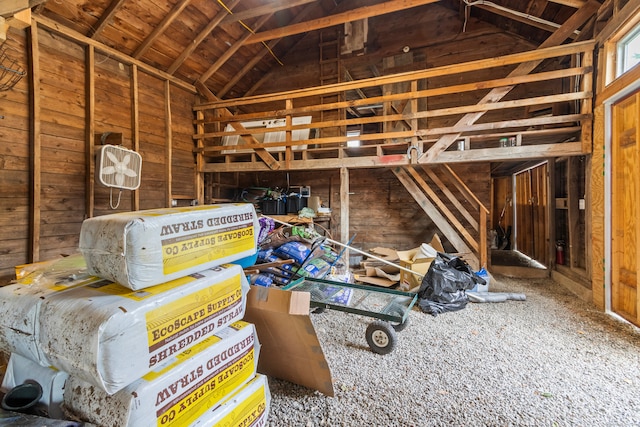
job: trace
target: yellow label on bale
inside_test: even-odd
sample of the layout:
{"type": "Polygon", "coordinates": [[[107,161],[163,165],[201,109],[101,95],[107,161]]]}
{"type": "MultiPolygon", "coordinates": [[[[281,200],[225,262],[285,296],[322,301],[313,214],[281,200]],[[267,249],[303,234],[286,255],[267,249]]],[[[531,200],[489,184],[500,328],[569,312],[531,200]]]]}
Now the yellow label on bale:
{"type": "MultiPolygon", "coordinates": [[[[219,316],[223,311],[228,310],[242,303],[242,284],[238,275],[230,278],[149,311],[146,315],[149,347],[151,351],[166,344],[170,341],[186,335],[211,321],[215,317],[219,316]]],[[[195,341],[196,337],[190,341],[195,341]]]]}
{"type": "Polygon", "coordinates": [[[261,386],[244,400],[237,405],[236,408],[223,418],[220,421],[217,425],[227,426],[246,427],[255,426],[255,423],[265,416],[264,420],[266,421],[266,413],[267,405],[265,387],[261,386]]]}
{"type": "Polygon", "coordinates": [[[150,297],[158,295],[170,289],[182,286],[197,280],[197,278],[192,275],[184,277],[167,282],[163,284],[154,286],[140,290],[134,291],[121,285],[108,280],[104,280],[88,285],[91,287],[101,292],[126,298],[136,301],[142,301],[150,297]]]}
{"type": "MultiPolygon", "coordinates": [[[[224,339],[216,335],[208,337],[199,343],[175,356],[175,362],[171,363],[159,370],[149,372],[142,377],[146,382],[151,382],[164,375],[189,359],[209,349],[213,345],[224,339]]],[[[242,320],[240,320],[228,326],[236,330],[240,330],[248,326],[250,324],[242,320]]]]}
{"type": "Polygon", "coordinates": [[[191,424],[206,412],[217,406],[224,398],[251,378],[254,374],[254,346],[245,351],[233,354],[233,358],[222,360],[228,352],[216,356],[208,361],[206,367],[200,367],[194,370],[188,378],[183,378],[179,381],[193,381],[193,386],[185,393],[179,396],[171,396],[171,386],[158,394],[156,404],[157,410],[156,414],[158,426],[178,425],[182,426],[191,424]],[[215,366],[216,362],[221,363],[221,367],[202,378],[206,369],[215,366]]]}
{"type": "Polygon", "coordinates": [[[183,236],[166,239],[162,240],[163,266],[163,273],[167,275],[202,264],[238,253],[251,250],[255,247],[254,228],[251,222],[251,225],[243,224],[209,232],[205,231],[183,236]]]}

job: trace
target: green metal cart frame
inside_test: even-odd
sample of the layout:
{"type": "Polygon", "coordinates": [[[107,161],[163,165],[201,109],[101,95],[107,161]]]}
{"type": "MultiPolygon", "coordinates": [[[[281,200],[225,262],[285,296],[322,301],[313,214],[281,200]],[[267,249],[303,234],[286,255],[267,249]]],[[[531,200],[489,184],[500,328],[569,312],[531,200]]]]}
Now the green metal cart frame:
{"type": "Polygon", "coordinates": [[[392,352],[397,344],[397,332],[404,330],[408,324],[410,311],[417,301],[417,294],[390,289],[364,285],[309,278],[299,278],[281,289],[293,291],[305,291],[310,293],[310,308],[317,312],[327,309],[336,310],[348,313],[361,315],[377,319],[368,326],[366,332],[366,339],[371,350],[379,354],[387,354],[392,352]]]}

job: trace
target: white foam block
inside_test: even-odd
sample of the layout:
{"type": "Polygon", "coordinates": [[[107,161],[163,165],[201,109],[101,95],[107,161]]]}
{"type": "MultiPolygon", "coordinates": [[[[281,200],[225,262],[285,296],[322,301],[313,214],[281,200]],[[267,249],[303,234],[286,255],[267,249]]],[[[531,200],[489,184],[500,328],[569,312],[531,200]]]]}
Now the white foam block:
{"type": "Polygon", "coordinates": [[[171,364],[162,369],[156,369],[113,395],[94,389],[90,384],[73,377],[69,377],[64,395],[65,407],[82,420],[101,426],[188,426],[232,396],[256,375],[259,345],[254,326],[248,322],[239,321],[209,337],[193,348],[173,357],[171,364]]]}
{"type": "Polygon", "coordinates": [[[207,268],[241,259],[256,253],[259,225],[253,203],[231,204],[209,205],[184,208],[171,208],[119,213],[91,218],[84,221],[81,228],[79,248],[85,258],[89,272],[94,275],[111,280],[131,289],[136,290],[162,283],[207,268]]]}

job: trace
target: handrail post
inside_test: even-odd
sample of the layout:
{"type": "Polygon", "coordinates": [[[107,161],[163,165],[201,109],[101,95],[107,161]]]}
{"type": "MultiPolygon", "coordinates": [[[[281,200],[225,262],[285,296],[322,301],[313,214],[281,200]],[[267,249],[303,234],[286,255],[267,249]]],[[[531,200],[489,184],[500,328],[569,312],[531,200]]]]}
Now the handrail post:
{"type": "Polygon", "coordinates": [[[487,214],[486,210],[481,207],[479,210],[480,212],[480,219],[479,228],[480,232],[479,251],[479,269],[487,266],[488,251],[487,250],[487,214]]]}

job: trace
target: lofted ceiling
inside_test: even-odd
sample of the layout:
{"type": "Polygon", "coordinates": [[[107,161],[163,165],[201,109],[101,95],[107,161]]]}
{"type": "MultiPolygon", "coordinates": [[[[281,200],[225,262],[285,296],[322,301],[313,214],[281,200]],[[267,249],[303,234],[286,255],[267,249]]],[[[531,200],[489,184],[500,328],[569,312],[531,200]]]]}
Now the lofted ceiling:
{"type": "Polygon", "coordinates": [[[528,40],[537,45],[588,0],[396,0],[392,1],[370,0],[46,0],[33,7],[33,13],[43,20],[61,25],[156,68],[190,84],[203,85],[219,98],[236,98],[250,94],[263,76],[287,59],[287,55],[306,37],[322,29],[365,18],[370,18],[410,8],[417,13],[427,13],[436,4],[459,12],[462,23],[471,18],[479,18],[528,40]]]}

